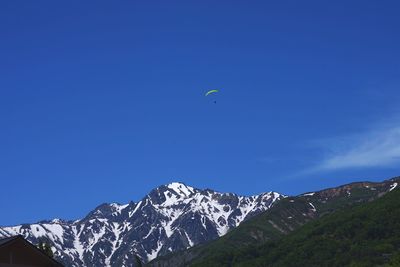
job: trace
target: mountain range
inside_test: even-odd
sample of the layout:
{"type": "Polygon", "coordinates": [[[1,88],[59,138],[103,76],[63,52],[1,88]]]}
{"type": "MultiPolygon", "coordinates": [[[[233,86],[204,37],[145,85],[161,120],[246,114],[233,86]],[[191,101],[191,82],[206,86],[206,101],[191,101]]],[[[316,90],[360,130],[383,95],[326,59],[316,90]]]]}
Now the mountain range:
{"type": "Polygon", "coordinates": [[[380,182],[358,182],[314,192],[310,192],[295,196],[286,196],[273,191],[251,196],[241,196],[231,193],[222,193],[209,189],[199,189],[180,183],[172,183],[155,188],[138,202],[131,202],[127,204],[105,203],[98,206],[85,217],[76,221],[54,220],[8,227],[0,227],[0,238],[16,235],[21,235],[34,244],[44,240],[52,246],[55,258],[66,266],[137,266],[138,261],[154,267],[203,266],[239,266],[245,261],[253,262],[246,266],[270,266],[258,264],[253,254],[257,252],[258,257],[262,256],[263,246],[272,246],[280,240],[284,240],[312,223],[336,214],[337,212],[371,203],[395,189],[400,182],[400,177],[380,182]]]}
{"type": "Polygon", "coordinates": [[[268,192],[253,196],[240,196],[230,193],[222,193],[209,189],[199,189],[188,186],[182,183],[171,183],[156,188],[138,202],[132,202],[123,205],[116,203],[106,203],[97,207],[84,218],[74,221],[66,221],[58,219],[8,227],[0,227],[0,238],[15,235],[21,235],[34,244],[38,243],[40,238],[50,243],[54,251],[55,258],[67,266],[134,266],[138,257],[143,263],[169,253],[184,250],[190,247],[216,239],[222,236],[245,221],[271,208],[275,203],[286,197],[276,192],[268,192]]]}

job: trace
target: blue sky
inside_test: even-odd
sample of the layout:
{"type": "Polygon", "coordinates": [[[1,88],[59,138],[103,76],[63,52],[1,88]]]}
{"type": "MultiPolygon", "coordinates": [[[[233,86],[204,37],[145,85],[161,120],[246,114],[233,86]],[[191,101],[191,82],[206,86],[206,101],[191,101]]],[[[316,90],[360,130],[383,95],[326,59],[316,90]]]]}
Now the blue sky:
{"type": "Polygon", "coordinates": [[[0,5],[0,175],[2,192],[0,196],[1,226],[54,218],[75,219],[83,216],[100,203],[137,201],[156,186],[174,181],[180,181],[192,186],[249,195],[272,190],[287,194],[296,194],[359,180],[382,180],[400,174],[400,92],[400,46],[398,1],[208,1],[96,1],[3,1],[0,5]],[[203,97],[208,89],[221,89],[215,99],[203,97]]]}

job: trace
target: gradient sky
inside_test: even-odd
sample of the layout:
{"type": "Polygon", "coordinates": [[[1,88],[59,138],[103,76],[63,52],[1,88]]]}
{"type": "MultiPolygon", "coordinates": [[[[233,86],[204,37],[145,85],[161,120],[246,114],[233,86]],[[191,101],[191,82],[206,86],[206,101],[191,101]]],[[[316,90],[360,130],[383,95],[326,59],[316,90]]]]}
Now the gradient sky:
{"type": "Polygon", "coordinates": [[[0,225],[10,225],[55,218],[74,219],[82,217],[101,203],[138,201],[154,187],[174,181],[180,181],[192,186],[249,195],[272,190],[287,194],[296,194],[359,180],[382,180],[400,174],[400,1],[144,1],[21,1],[0,2],[0,176],[1,182],[0,207],[0,225]],[[210,89],[220,89],[215,103],[203,94],[210,89]]]}

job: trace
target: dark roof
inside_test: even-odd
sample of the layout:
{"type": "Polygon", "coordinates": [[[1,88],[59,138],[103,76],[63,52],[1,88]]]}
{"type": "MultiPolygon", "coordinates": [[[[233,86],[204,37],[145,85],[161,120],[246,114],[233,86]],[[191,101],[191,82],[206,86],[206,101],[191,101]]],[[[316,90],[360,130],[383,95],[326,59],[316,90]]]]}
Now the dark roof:
{"type": "Polygon", "coordinates": [[[18,238],[20,236],[16,235],[18,236],[13,236],[1,239],[0,240],[0,246],[1,246],[9,242],[18,238]]]}
{"type": "Polygon", "coordinates": [[[45,253],[34,245],[28,241],[21,235],[18,235],[9,237],[1,239],[0,240],[0,248],[12,242],[17,240],[21,240],[23,242],[28,246],[29,246],[41,254],[46,257],[50,260],[57,266],[64,267],[64,265],[63,265],[54,259],[50,257],[45,253]]]}

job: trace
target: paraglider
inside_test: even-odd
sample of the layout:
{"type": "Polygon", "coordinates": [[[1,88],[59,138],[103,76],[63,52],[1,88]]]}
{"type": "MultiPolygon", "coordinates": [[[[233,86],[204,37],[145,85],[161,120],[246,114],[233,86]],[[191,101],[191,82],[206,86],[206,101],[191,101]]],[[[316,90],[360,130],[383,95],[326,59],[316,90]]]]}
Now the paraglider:
{"type": "Polygon", "coordinates": [[[205,96],[207,96],[211,94],[219,92],[219,90],[217,90],[213,89],[215,90],[211,90],[207,92],[206,92],[205,96]]]}
{"type": "MultiPolygon", "coordinates": [[[[210,90],[205,93],[206,98],[208,96],[219,92],[219,90],[213,89],[214,90],[210,90]]],[[[215,105],[216,104],[216,100],[214,100],[215,105]]]]}

